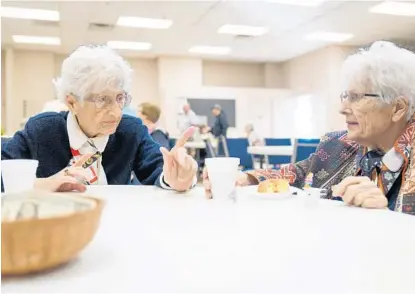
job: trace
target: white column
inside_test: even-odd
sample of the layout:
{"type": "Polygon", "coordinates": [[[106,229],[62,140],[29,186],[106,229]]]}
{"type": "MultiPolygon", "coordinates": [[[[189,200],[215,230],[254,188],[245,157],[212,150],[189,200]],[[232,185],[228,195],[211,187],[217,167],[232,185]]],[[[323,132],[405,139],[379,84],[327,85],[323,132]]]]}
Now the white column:
{"type": "Polygon", "coordinates": [[[157,62],[158,76],[158,96],[161,108],[165,111],[162,117],[161,126],[167,129],[171,136],[176,136],[180,135],[177,128],[178,112],[179,108],[177,105],[180,97],[194,97],[199,95],[202,84],[202,59],[166,57],[160,57],[157,62]]]}
{"type": "Polygon", "coordinates": [[[5,97],[2,97],[2,99],[6,99],[6,105],[7,111],[5,111],[6,119],[6,134],[13,135],[15,131],[19,129],[19,116],[15,115],[16,108],[16,104],[13,98],[14,68],[14,50],[8,47],[5,51],[5,67],[4,65],[5,71],[3,74],[5,75],[5,97]]]}

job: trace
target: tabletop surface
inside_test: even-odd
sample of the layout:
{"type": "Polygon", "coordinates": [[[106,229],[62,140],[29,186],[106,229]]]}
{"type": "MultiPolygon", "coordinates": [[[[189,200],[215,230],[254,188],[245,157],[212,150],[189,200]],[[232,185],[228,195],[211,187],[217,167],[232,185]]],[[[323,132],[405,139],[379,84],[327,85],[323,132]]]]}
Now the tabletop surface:
{"type": "Polygon", "coordinates": [[[285,155],[289,156],[293,154],[294,149],[293,146],[252,146],[248,147],[247,151],[249,154],[268,155],[285,155]]]}
{"type": "Polygon", "coordinates": [[[111,293],[211,292],[292,293],[365,293],[414,293],[415,253],[415,217],[385,210],[372,210],[349,207],[340,202],[328,200],[307,201],[302,194],[286,199],[260,199],[246,188],[238,189],[236,202],[229,200],[206,200],[201,187],[197,187],[187,194],[181,194],[152,187],[126,186],[94,186],[85,193],[104,198],[106,202],[100,227],[94,239],[77,258],[66,265],[46,273],[17,278],[2,278],[2,293],[84,293],[88,292],[111,293]]]}

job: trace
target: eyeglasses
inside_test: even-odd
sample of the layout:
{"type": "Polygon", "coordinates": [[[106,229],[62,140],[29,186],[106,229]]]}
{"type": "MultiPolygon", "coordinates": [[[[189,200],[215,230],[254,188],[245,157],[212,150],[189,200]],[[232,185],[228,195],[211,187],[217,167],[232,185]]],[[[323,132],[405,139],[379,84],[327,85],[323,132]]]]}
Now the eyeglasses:
{"type": "Polygon", "coordinates": [[[379,97],[381,96],[377,94],[363,93],[354,93],[347,91],[345,91],[340,94],[341,103],[348,99],[351,102],[355,102],[360,100],[365,97],[379,97]]]}
{"type": "MultiPolygon", "coordinates": [[[[113,105],[114,101],[115,100],[111,97],[107,96],[92,96],[84,99],[85,101],[94,102],[97,109],[109,108],[113,105]]],[[[131,102],[131,96],[127,93],[126,92],[116,96],[115,101],[120,108],[121,109],[122,109],[129,106],[131,102]]]]}

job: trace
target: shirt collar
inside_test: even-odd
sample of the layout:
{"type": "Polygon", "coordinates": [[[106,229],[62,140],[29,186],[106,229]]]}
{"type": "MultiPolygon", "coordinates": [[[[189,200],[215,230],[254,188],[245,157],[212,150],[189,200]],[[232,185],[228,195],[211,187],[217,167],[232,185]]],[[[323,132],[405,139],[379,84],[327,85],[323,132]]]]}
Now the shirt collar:
{"type": "Polygon", "coordinates": [[[88,140],[93,142],[97,149],[102,153],[105,149],[108,142],[109,136],[104,136],[93,138],[88,138],[83,132],[80,128],[76,119],[74,115],[70,111],[67,120],[67,128],[69,139],[71,149],[79,150],[84,144],[88,142],[88,140]]]}
{"type": "Polygon", "coordinates": [[[383,165],[384,163],[390,171],[395,172],[399,171],[404,163],[404,159],[400,153],[394,148],[391,148],[382,158],[383,165]]]}

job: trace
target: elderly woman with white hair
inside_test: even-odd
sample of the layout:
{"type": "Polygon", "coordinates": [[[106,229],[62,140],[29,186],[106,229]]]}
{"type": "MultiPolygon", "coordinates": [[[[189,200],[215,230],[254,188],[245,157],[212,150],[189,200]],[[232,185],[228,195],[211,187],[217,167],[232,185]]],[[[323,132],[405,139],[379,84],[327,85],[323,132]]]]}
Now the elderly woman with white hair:
{"type": "Polygon", "coordinates": [[[187,154],[183,146],[192,133],[193,129],[188,129],[178,141],[177,146],[170,151],[162,148],[151,139],[147,129],[138,118],[122,114],[123,109],[131,103],[130,91],[132,70],[126,61],[113,50],[105,46],[81,46],[63,61],[61,76],[56,83],[57,97],[67,105],[69,112],[46,112],[30,118],[24,129],[16,134],[2,149],[2,159],[34,159],[39,161],[35,188],[57,191],[85,190],[85,185],[97,184],[102,185],[124,185],[130,183],[133,171],[142,185],[157,185],[163,188],[185,191],[193,186],[196,179],[197,163],[187,154]]]}
{"type": "MultiPolygon", "coordinates": [[[[388,42],[379,41],[374,43],[369,49],[365,49],[347,58],[343,65],[344,91],[340,94],[341,105],[340,112],[345,118],[347,131],[329,133],[324,136],[315,153],[305,160],[285,167],[280,170],[258,170],[240,174],[237,184],[242,185],[256,184],[267,179],[287,179],[293,186],[302,188],[306,185],[327,189],[328,193],[324,197],[341,200],[350,205],[371,208],[388,208],[395,211],[415,214],[415,121],[414,117],[415,103],[415,54],[388,42]]],[[[210,184],[207,172],[204,173],[204,183],[209,196],[210,184]]]]}

